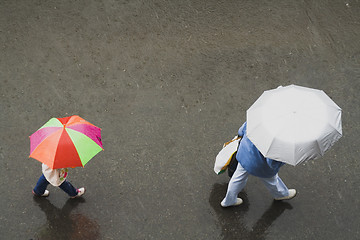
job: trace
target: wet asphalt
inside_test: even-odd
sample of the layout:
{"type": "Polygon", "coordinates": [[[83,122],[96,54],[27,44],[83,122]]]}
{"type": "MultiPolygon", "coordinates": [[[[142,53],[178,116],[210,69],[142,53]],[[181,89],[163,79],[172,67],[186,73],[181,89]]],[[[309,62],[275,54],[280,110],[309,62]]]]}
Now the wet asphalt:
{"type": "Polygon", "coordinates": [[[4,1],[0,2],[0,158],[0,239],[256,239],[360,239],[359,143],[360,37],[360,2],[356,0],[342,1],[294,1],[160,1],[23,1],[4,1]],[[225,194],[229,178],[225,174],[217,176],[213,171],[214,160],[223,143],[233,137],[246,118],[246,111],[263,91],[290,83],[324,90],[343,110],[343,136],[324,157],[295,167],[283,166],[279,174],[288,187],[297,189],[298,195],[290,201],[275,202],[259,180],[253,176],[240,194],[245,203],[238,207],[222,209],[220,203],[225,194]],[[68,180],[77,187],[85,186],[87,191],[82,199],[71,200],[59,189],[49,186],[50,196],[45,199],[33,197],[31,191],[41,173],[41,163],[29,157],[29,136],[52,117],[63,117],[76,114],[102,128],[104,149],[84,167],[70,170],[68,180]]]}

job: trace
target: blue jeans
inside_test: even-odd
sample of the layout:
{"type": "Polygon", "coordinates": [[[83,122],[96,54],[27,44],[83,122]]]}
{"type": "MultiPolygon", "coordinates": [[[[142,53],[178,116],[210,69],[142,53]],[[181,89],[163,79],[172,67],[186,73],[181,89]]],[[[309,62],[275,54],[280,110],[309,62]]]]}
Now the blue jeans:
{"type": "MultiPolygon", "coordinates": [[[[238,165],[228,185],[227,193],[225,197],[222,202],[222,206],[230,206],[236,203],[236,199],[238,195],[245,186],[247,182],[249,174],[241,165],[239,162],[238,165]]],[[[280,178],[277,173],[276,175],[270,178],[259,178],[262,180],[266,187],[274,198],[279,198],[284,197],[290,195],[287,187],[280,178]]]]}
{"type": "MultiPolygon", "coordinates": [[[[40,196],[44,193],[49,183],[43,174],[42,175],[39,179],[34,189],[33,188],[34,193],[40,196]]],[[[73,197],[77,195],[77,189],[73,187],[71,183],[65,180],[59,187],[71,197],[73,197]]]]}

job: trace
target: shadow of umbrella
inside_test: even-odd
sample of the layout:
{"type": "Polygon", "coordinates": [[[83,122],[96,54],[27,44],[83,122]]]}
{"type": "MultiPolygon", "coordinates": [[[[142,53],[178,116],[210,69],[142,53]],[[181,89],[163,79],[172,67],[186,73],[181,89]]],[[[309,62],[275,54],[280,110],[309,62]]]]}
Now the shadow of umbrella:
{"type": "Polygon", "coordinates": [[[249,209],[249,204],[247,196],[245,192],[241,192],[239,195],[244,201],[242,205],[236,207],[222,208],[220,205],[221,200],[223,199],[226,193],[227,188],[227,184],[214,184],[211,192],[209,201],[211,206],[215,211],[222,229],[222,235],[224,240],[231,239],[252,239],[261,240],[266,238],[267,231],[274,221],[287,209],[291,210],[293,208],[289,203],[280,201],[273,201],[272,205],[267,209],[261,217],[254,225],[252,229],[248,229],[246,226],[246,219],[244,218],[245,214],[249,209]]]}
{"type": "Polygon", "coordinates": [[[61,209],[54,206],[48,199],[44,198],[34,197],[34,200],[40,208],[45,214],[47,219],[47,224],[40,228],[36,235],[35,239],[40,240],[59,240],[63,239],[70,240],[68,239],[77,240],[96,240],[100,238],[99,226],[96,221],[92,220],[87,217],[83,215],[78,213],[72,215],[71,211],[76,208],[79,203],[85,202],[85,200],[81,198],[73,199],[69,199],[61,209]]]}

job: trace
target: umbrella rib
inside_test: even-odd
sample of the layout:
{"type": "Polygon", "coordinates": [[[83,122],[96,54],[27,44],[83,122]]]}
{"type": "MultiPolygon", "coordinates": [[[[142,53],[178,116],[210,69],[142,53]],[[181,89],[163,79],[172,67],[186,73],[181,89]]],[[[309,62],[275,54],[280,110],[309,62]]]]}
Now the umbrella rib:
{"type": "Polygon", "coordinates": [[[316,142],[316,145],[318,149],[318,151],[321,155],[322,157],[324,154],[324,150],[323,152],[320,144],[317,138],[316,142]]]}
{"type": "Polygon", "coordinates": [[[101,138],[101,132],[100,134],[101,129],[93,125],[83,124],[77,124],[69,127],[67,128],[75,131],[77,131],[76,132],[85,136],[91,139],[96,143],[102,148],[103,148],[101,138]],[[85,129],[86,128],[87,128],[89,133],[92,133],[90,134],[85,134],[84,129],[80,128],[81,129],[77,128],[80,126],[83,125],[85,129]]]}
{"type": "MultiPolygon", "coordinates": [[[[304,115],[307,115],[305,116],[311,119],[317,120],[319,118],[315,116],[307,113],[308,112],[304,112],[304,115]]],[[[343,134],[341,133],[340,133],[336,127],[331,123],[327,122],[328,125],[330,126],[337,132],[341,135],[343,134]]]]}
{"type": "MultiPolygon", "coordinates": [[[[57,132],[63,130],[60,128],[58,129],[57,129],[53,132],[47,136],[42,139],[41,142],[38,142],[35,148],[31,151],[30,155],[31,157],[31,154],[37,150],[39,146],[47,140],[49,136],[50,136],[56,133],[57,132]]],[[[30,140],[31,138],[34,134],[30,136],[30,140]]]]}
{"type": "Polygon", "coordinates": [[[342,132],[339,132],[338,129],[331,124],[329,122],[329,126],[335,130],[340,136],[342,136],[342,132]]]}
{"type": "Polygon", "coordinates": [[[328,125],[332,128],[341,136],[342,136],[342,132],[339,132],[337,128],[332,125],[333,124],[328,123],[328,125]]]}
{"type": "MultiPolygon", "coordinates": [[[[337,140],[331,142],[329,147],[327,148],[323,151],[321,151],[321,153],[323,156],[325,152],[340,138],[335,139],[337,140]]],[[[337,132],[341,137],[343,135],[335,128],[330,124],[328,124],[331,128],[337,132]]],[[[321,148],[320,144],[318,140],[316,140],[318,144],[318,145],[320,148],[321,150],[321,148]]]]}
{"type": "MultiPolygon", "coordinates": [[[[63,131],[59,140],[59,142],[56,148],[56,151],[54,159],[55,159],[61,155],[62,155],[62,157],[66,156],[66,158],[71,158],[75,163],[75,160],[78,160],[76,167],[80,165],[78,165],[79,163],[83,166],[78,152],[71,138],[68,133],[64,128],[63,131]],[[64,139],[68,141],[64,142],[66,144],[70,144],[72,147],[60,144],[61,139],[64,139]],[[68,149],[72,148],[71,149],[71,151],[67,151],[65,154],[64,148],[65,147],[68,149]],[[72,155],[67,155],[70,153],[72,155]]],[[[56,165],[60,165],[59,164],[55,164],[55,162],[54,160],[53,167],[56,165]]],[[[58,167],[56,168],[60,168],[62,167],[58,167]]]]}
{"type": "MultiPolygon", "coordinates": [[[[261,153],[265,156],[268,155],[269,151],[274,143],[275,137],[272,137],[271,141],[267,148],[265,153],[261,153]]],[[[269,117],[269,120],[273,120],[278,119],[282,117],[287,115],[287,113],[285,113],[279,116],[275,116],[269,117]]],[[[258,124],[256,126],[252,128],[252,131],[254,131],[262,125],[258,124]]],[[[275,136],[280,132],[281,128],[279,128],[275,134],[272,135],[275,136]]],[[[255,146],[259,149],[258,144],[252,141],[255,146]]],[[[251,141],[251,137],[250,135],[250,139],[251,141]]],[[[248,129],[247,130],[248,132],[248,129]]]]}
{"type": "Polygon", "coordinates": [[[270,144],[269,145],[269,146],[266,151],[266,154],[262,154],[265,156],[268,155],[269,151],[271,148],[274,142],[274,139],[276,138],[273,137],[270,144]]]}

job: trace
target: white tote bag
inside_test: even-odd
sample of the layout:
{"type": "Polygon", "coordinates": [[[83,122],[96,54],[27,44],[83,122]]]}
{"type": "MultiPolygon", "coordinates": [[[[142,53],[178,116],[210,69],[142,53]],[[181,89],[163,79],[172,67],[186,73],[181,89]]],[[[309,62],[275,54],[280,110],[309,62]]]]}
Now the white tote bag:
{"type": "Polygon", "coordinates": [[[219,175],[220,174],[224,172],[227,168],[232,158],[233,154],[237,151],[239,143],[239,142],[241,139],[241,137],[236,136],[235,138],[228,142],[224,144],[224,145],[221,151],[217,154],[215,162],[214,169],[215,173],[219,175]]]}

